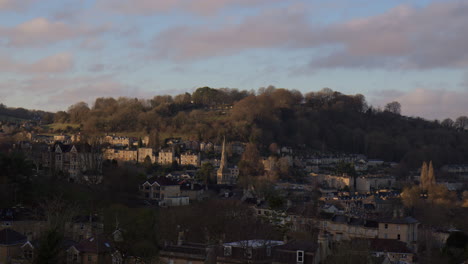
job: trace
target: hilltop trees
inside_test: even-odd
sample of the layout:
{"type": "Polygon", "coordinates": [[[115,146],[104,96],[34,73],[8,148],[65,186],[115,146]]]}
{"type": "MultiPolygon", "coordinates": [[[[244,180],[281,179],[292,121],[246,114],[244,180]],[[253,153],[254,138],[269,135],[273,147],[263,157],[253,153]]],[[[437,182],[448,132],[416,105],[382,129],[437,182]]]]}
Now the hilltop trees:
{"type": "Polygon", "coordinates": [[[395,101],[388,103],[385,107],[385,111],[395,114],[401,115],[401,104],[399,102],[395,101]]]}
{"type": "MultiPolygon", "coordinates": [[[[149,135],[152,147],[160,147],[160,137],[176,135],[192,140],[209,141],[219,141],[221,135],[225,135],[232,141],[255,142],[259,151],[264,152],[273,141],[282,146],[303,147],[325,151],[338,151],[364,154],[371,158],[380,158],[388,161],[403,162],[407,168],[418,168],[424,160],[433,160],[435,164],[464,163],[468,154],[468,134],[452,129],[452,120],[445,120],[440,124],[417,118],[401,117],[392,113],[400,113],[401,105],[397,102],[388,103],[385,111],[369,107],[364,96],[360,94],[348,95],[326,88],[319,91],[306,93],[269,86],[258,90],[256,94],[250,91],[222,88],[201,87],[191,94],[187,93],[174,96],[166,95],[159,95],[147,100],[141,100],[134,98],[97,98],[89,111],[84,103],[75,104],[66,112],[58,112],[55,116],[55,122],[79,122],[86,133],[121,132],[134,132],[149,135]]],[[[459,128],[464,126],[466,118],[458,118],[455,126],[459,128]]]]}

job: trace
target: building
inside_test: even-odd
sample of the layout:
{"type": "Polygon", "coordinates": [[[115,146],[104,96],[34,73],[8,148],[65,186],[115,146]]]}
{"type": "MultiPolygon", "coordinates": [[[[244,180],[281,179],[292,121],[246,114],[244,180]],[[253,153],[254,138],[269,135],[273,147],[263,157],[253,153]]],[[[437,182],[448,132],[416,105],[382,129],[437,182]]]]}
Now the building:
{"type": "Polygon", "coordinates": [[[283,245],[284,241],[266,240],[256,239],[258,240],[247,240],[225,243],[217,249],[217,263],[272,263],[274,258],[274,252],[277,247],[283,245]]]}
{"type": "Polygon", "coordinates": [[[406,216],[408,217],[403,216],[402,214],[398,215],[398,211],[395,210],[393,217],[389,218],[380,219],[378,227],[379,231],[378,234],[379,234],[378,238],[385,239],[394,239],[406,243],[410,248],[414,248],[418,239],[418,228],[419,222],[412,217],[406,216]]]}
{"type": "Polygon", "coordinates": [[[50,151],[49,155],[44,155],[43,165],[44,167],[48,166],[54,169],[56,173],[61,173],[69,177],[69,180],[81,180],[83,175],[102,175],[102,168],[103,156],[101,152],[87,144],[67,145],[58,142],[50,151]]]}
{"type": "Polygon", "coordinates": [[[147,158],[149,158],[151,162],[151,163],[155,163],[157,160],[156,156],[152,148],[138,148],[137,151],[137,157],[138,163],[144,163],[147,158]]]}
{"type": "Polygon", "coordinates": [[[171,149],[165,149],[160,151],[158,157],[158,163],[161,165],[172,165],[174,161],[177,161],[174,150],[170,148],[171,149]]]}
{"type": "Polygon", "coordinates": [[[118,251],[114,247],[112,242],[102,236],[96,236],[82,241],[77,244],[72,246],[66,250],[67,254],[67,264],[77,264],[81,263],[98,264],[109,264],[122,263],[122,257],[118,251]]]}
{"type": "Polygon", "coordinates": [[[217,171],[217,184],[221,184],[232,185],[236,184],[239,170],[234,169],[234,171],[229,169],[228,167],[226,149],[225,140],[224,138],[222,147],[221,160],[219,168],[217,171]]]}
{"type": "Polygon", "coordinates": [[[375,221],[367,220],[345,216],[346,215],[334,215],[329,218],[323,219],[320,222],[319,229],[330,234],[333,241],[349,240],[353,239],[362,238],[379,238],[379,223],[375,221]]]}
{"type": "Polygon", "coordinates": [[[330,253],[330,247],[329,243],[328,236],[324,234],[319,234],[318,241],[314,241],[300,240],[291,241],[283,245],[279,246],[275,248],[273,264],[287,264],[291,263],[304,264],[317,264],[322,263],[330,253]]]}
{"type": "Polygon", "coordinates": [[[138,160],[138,152],[139,151],[130,149],[114,148],[108,148],[103,151],[104,159],[109,160],[114,160],[120,162],[129,162],[136,163],[138,160]]]}
{"type": "Polygon", "coordinates": [[[394,187],[396,180],[394,176],[381,176],[375,175],[377,176],[365,176],[357,177],[356,180],[356,191],[363,193],[371,192],[371,191],[383,189],[389,189],[393,187],[394,187]]]}
{"type": "Polygon", "coordinates": [[[8,228],[0,231],[0,263],[10,263],[10,259],[17,256],[21,254],[21,246],[27,241],[27,237],[20,233],[14,230],[8,228]]]}
{"type": "Polygon", "coordinates": [[[106,135],[102,140],[102,143],[105,144],[109,144],[113,146],[127,147],[132,146],[134,141],[132,138],[126,137],[106,135]]]}
{"type": "Polygon", "coordinates": [[[368,242],[370,242],[370,246],[371,254],[375,257],[380,257],[384,256],[391,263],[402,263],[409,264],[414,263],[414,259],[415,255],[407,246],[404,242],[399,241],[392,239],[372,239],[368,242]]]}
{"type": "Polygon", "coordinates": [[[189,205],[189,196],[182,196],[181,191],[180,185],[175,181],[165,177],[153,177],[144,182],[140,187],[140,191],[144,199],[157,201],[160,206],[172,206],[189,205]]]}
{"type": "Polygon", "coordinates": [[[191,165],[197,167],[199,167],[200,166],[201,158],[199,153],[196,154],[196,153],[190,151],[188,152],[182,153],[180,156],[180,165],[191,165]]]}

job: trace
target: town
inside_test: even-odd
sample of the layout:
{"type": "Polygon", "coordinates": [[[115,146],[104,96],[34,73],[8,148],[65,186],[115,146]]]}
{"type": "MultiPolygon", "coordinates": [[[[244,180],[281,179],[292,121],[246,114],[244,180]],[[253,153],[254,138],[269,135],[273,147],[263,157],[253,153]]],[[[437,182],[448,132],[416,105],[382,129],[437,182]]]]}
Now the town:
{"type": "MultiPolygon", "coordinates": [[[[153,131],[137,135],[123,132],[95,132],[68,124],[52,126],[45,123],[44,116],[25,121],[20,119],[2,121],[0,133],[1,146],[0,263],[47,263],[36,261],[52,259],[57,263],[273,263],[438,263],[448,259],[465,262],[467,255],[468,163],[450,163],[434,165],[430,157],[414,168],[403,167],[400,163],[386,159],[370,158],[364,154],[329,149],[316,149],[298,144],[282,144],[270,141],[262,146],[254,140],[244,141],[228,132],[203,140],[198,137],[165,137],[153,131]]],[[[223,116],[234,116],[232,105],[203,108],[205,112],[223,116]]],[[[384,112],[376,113],[394,118],[404,118],[390,106],[384,112]]],[[[73,116],[75,108],[70,108],[67,114],[73,116]]],[[[455,133],[466,134],[463,128],[455,133]]],[[[272,89],[274,93],[283,91],[272,89]]]]}

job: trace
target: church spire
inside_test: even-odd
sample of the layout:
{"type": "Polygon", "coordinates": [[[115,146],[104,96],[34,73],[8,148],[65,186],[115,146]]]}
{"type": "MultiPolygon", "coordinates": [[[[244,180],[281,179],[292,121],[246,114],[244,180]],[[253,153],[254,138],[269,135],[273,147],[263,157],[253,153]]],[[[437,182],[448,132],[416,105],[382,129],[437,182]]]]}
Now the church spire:
{"type": "Polygon", "coordinates": [[[222,151],[220,164],[220,168],[221,170],[224,169],[226,166],[227,168],[227,161],[226,152],[225,141],[225,137],[223,138],[222,151]]]}

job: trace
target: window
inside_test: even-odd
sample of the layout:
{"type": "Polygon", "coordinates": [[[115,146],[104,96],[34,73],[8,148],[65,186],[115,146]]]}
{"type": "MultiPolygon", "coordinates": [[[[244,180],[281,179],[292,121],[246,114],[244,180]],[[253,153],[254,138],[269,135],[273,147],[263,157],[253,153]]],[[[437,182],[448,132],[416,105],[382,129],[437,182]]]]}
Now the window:
{"type": "Polygon", "coordinates": [[[385,232],[384,237],[386,240],[388,237],[388,236],[385,232]]]}
{"type": "Polygon", "coordinates": [[[398,240],[400,240],[400,234],[398,234],[397,237],[398,240]]]}
{"type": "Polygon", "coordinates": [[[269,246],[267,246],[266,250],[266,254],[267,256],[271,256],[271,247],[269,246]]]}
{"type": "Polygon", "coordinates": [[[24,257],[27,259],[31,259],[33,258],[33,254],[32,250],[25,250],[24,253],[24,257]]]}
{"type": "Polygon", "coordinates": [[[385,224],[384,227],[386,229],[388,229],[388,224],[385,224]]]}
{"type": "Polygon", "coordinates": [[[297,263],[303,263],[304,261],[304,251],[296,251],[296,257],[297,263]]]}
{"type": "Polygon", "coordinates": [[[224,246],[224,256],[231,256],[232,254],[232,247],[230,246],[224,246]]]}
{"type": "Polygon", "coordinates": [[[174,260],[172,259],[170,259],[169,262],[169,264],[174,264],[174,260]]]}
{"type": "Polygon", "coordinates": [[[87,258],[90,263],[92,260],[92,256],[90,255],[89,254],[87,258]]]}

